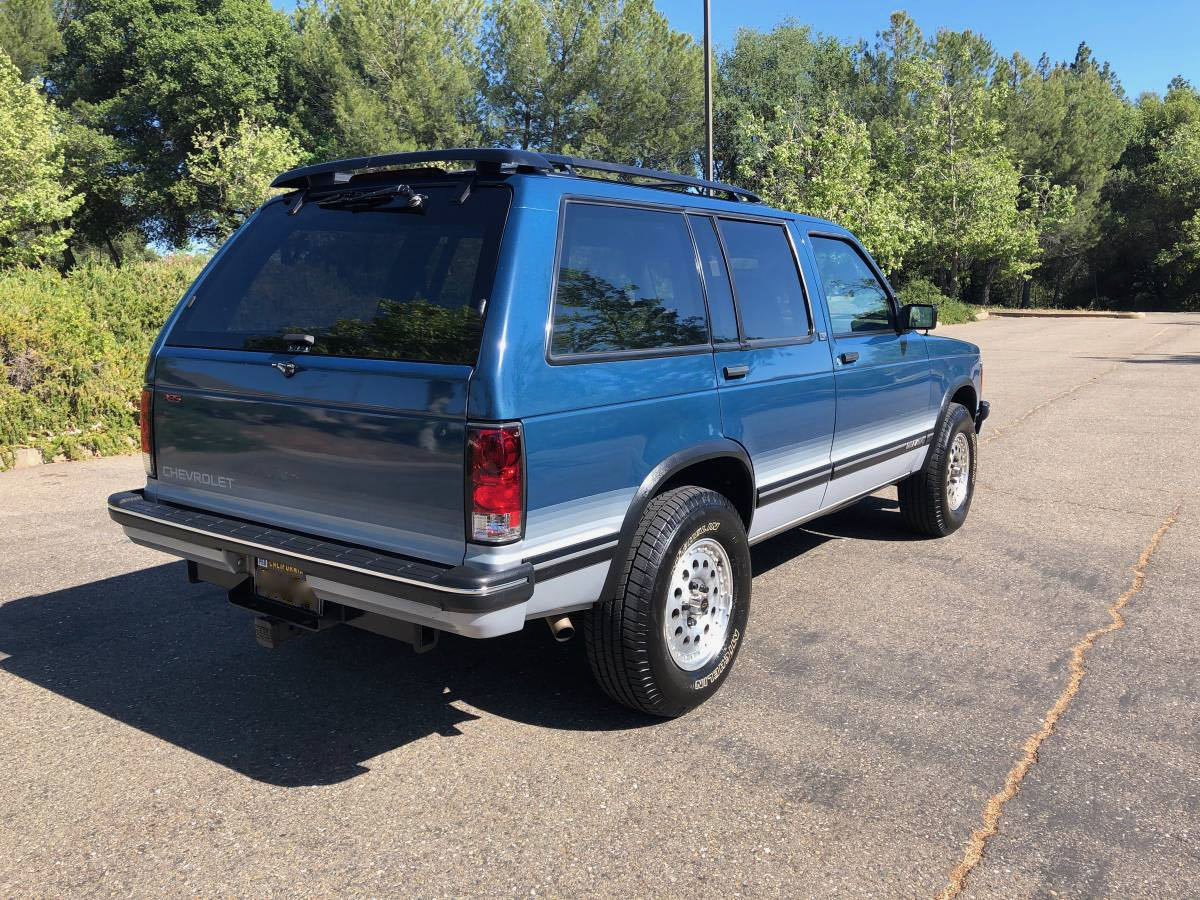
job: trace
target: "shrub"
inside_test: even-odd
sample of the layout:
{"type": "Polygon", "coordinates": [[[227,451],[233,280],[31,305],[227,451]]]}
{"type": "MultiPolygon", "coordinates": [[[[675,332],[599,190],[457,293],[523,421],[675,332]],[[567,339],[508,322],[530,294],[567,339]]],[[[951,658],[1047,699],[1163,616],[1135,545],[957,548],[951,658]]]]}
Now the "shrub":
{"type": "Polygon", "coordinates": [[[137,406],[147,352],[163,322],[204,263],[200,257],[182,255],[120,267],[98,264],[82,266],[64,276],[52,269],[17,268],[0,274],[0,470],[12,464],[14,448],[35,447],[48,459],[61,455],[71,459],[132,451],[138,444],[137,406]]]}
{"type": "Polygon", "coordinates": [[[902,303],[925,304],[935,304],[938,308],[938,324],[957,324],[974,321],[977,309],[973,306],[942,294],[934,283],[922,277],[907,282],[898,292],[902,303]]]}

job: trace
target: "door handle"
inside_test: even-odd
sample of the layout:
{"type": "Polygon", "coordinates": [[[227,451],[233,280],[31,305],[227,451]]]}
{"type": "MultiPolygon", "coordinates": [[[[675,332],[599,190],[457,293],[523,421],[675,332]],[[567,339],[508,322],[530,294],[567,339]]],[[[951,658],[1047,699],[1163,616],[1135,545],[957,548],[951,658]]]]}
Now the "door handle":
{"type": "Polygon", "coordinates": [[[855,362],[859,359],[859,352],[847,351],[849,352],[844,352],[838,357],[843,364],[851,364],[855,362]]]}
{"type": "Polygon", "coordinates": [[[724,377],[728,380],[732,380],[745,377],[749,372],[749,365],[730,365],[723,368],[724,377]]]}

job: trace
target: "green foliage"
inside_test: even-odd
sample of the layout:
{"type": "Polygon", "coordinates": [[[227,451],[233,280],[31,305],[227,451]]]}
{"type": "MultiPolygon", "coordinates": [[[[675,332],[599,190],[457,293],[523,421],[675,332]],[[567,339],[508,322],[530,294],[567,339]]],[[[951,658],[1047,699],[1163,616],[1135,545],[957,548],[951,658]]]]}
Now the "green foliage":
{"type": "Polygon", "coordinates": [[[51,0],[0,0],[0,48],[17,67],[23,80],[27,81],[44,73],[51,57],[61,50],[62,43],[51,0]]]}
{"type": "Polygon", "coordinates": [[[182,256],[117,268],[110,265],[80,266],[64,277],[52,269],[16,268],[0,275],[0,468],[10,464],[15,446],[38,447],[48,459],[61,454],[73,459],[92,454],[128,452],[137,447],[137,404],[147,352],[163,322],[203,263],[198,257],[182,256]]]}
{"type": "Polygon", "coordinates": [[[904,304],[931,304],[938,307],[938,325],[958,324],[975,321],[976,308],[956,298],[947,297],[930,279],[918,278],[907,283],[897,291],[900,302],[904,304]]]}
{"type": "Polygon", "coordinates": [[[187,159],[187,168],[194,184],[197,204],[211,213],[209,223],[197,223],[195,236],[215,244],[220,243],[252,212],[273,194],[269,184],[279,173],[295,166],[301,156],[299,144],[289,131],[281,127],[263,124],[243,118],[232,131],[221,133],[199,133],[194,137],[195,148],[187,159]]]}
{"type": "Polygon", "coordinates": [[[1175,302],[1187,308],[1200,308],[1200,103],[1200,93],[1185,83],[1176,83],[1163,99],[1148,94],[1139,101],[1140,129],[1122,156],[1121,164],[1105,186],[1105,196],[1111,210],[1105,224],[1104,252],[1094,259],[1099,290],[1114,298],[1123,298],[1135,305],[1161,307],[1175,302]]]}
{"type": "Polygon", "coordinates": [[[295,38],[286,18],[265,0],[88,0],[64,31],[65,50],[51,69],[49,82],[54,96],[84,130],[73,135],[72,163],[84,176],[80,183],[94,212],[79,223],[82,239],[103,245],[135,224],[150,240],[181,247],[210,220],[211,212],[201,206],[187,177],[187,158],[196,151],[196,135],[225,132],[246,116],[265,122],[278,122],[283,95],[282,71],[295,38]]]}
{"type": "Polygon", "coordinates": [[[463,146],[478,143],[481,135],[478,89],[483,0],[333,0],[325,6],[312,0],[299,8],[294,19],[299,38],[291,81],[298,103],[300,129],[307,133],[309,146],[323,156],[349,156],[410,149],[463,146]]]}
{"type": "Polygon", "coordinates": [[[23,82],[15,65],[0,50],[0,267],[22,264],[37,265],[64,248],[71,231],[64,223],[80,203],[80,198],[73,196],[64,183],[63,140],[53,107],[33,84],[23,82]]]}
{"type": "Polygon", "coordinates": [[[761,159],[762,149],[753,145],[756,126],[769,132],[777,128],[789,134],[789,125],[809,118],[812,109],[838,108],[851,109],[855,100],[858,78],[850,48],[832,37],[814,36],[810,28],[787,19],[768,33],[742,28],[736,35],[734,47],[720,59],[717,74],[715,109],[715,155],[719,177],[734,183],[750,183],[757,173],[757,161],[761,159]]]}
{"type": "MultiPolygon", "coordinates": [[[[65,268],[105,256],[118,263],[146,257],[146,248],[219,242],[252,210],[272,172],[310,159],[483,143],[568,152],[694,173],[702,162],[701,50],[689,35],[673,29],[651,0],[302,0],[289,17],[264,0],[0,0],[0,46],[17,62],[21,81],[36,80],[57,108],[56,122],[11,128],[9,142],[45,159],[38,187],[0,212],[22,235],[0,265],[58,257],[65,268]],[[82,192],[83,205],[68,210],[73,191],[82,192]]],[[[1071,61],[1001,57],[979,33],[944,30],[925,36],[907,14],[898,11],[873,41],[845,42],[788,19],[767,33],[744,29],[716,60],[716,166],[718,177],[757,189],[776,204],[833,219],[854,229],[885,267],[901,279],[929,278],[949,295],[969,300],[1074,305],[1125,301],[1163,306],[1200,302],[1200,232],[1194,190],[1193,89],[1180,80],[1166,94],[1129,103],[1113,71],[1082,44],[1071,61]]],[[[24,84],[7,93],[33,108],[24,84]]]]}
{"type": "Polygon", "coordinates": [[[778,207],[829,219],[852,229],[886,272],[899,266],[918,238],[915,224],[905,218],[906,188],[887,179],[885,172],[875,164],[868,128],[840,109],[811,110],[802,122],[788,121],[781,109],[767,122],[749,112],[738,125],[743,165],[756,174],[747,181],[769,202],[778,207]]]}
{"type": "Polygon", "coordinates": [[[577,153],[615,161],[664,168],[692,168],[702,136],[702,120],[695,111],[702,108],[702,54],[691,37],[672,30],[650,0],[497,0],[490,12],[484,40],[484,89],[490,136],[497,143],[524,148],[577,153]]]}

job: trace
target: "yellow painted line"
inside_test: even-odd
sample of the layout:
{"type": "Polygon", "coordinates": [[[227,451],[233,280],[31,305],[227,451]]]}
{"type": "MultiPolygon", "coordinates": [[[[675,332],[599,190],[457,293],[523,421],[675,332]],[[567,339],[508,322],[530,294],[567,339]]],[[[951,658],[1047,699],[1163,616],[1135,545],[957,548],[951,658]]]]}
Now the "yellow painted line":
{"type": "Polygon", "coordinates": [[[951,900],[961,893],[968,877],[981,860],[987,841],[997,833],[1004,806],[1018,793],[1021,782],[1035,763],[1041,746],[1051,735],[1078,692],[1086,671],[1084,664],[1085,655],[1098,638],[1124,627],[1125,621],[1122,611],[1132,597],[1141,590],[1145,577],[1145,571],[1163,536],[1177,520],[1180,510],[1178,505],[1152,535],[1132,569],[1133,577],[1131,584],[1108,609],[1112,622],[1091,630],[1074,646],[1071,659],[1069,681],[1042,721],[1041,727],[1026,740],[1021,756],[1009,772],[1002,789],[990,797],[984,809],[980,827],[974,830],[964,849],[960,862],[951,872],[947,884],[937,896],[938,900],[951,900]]]}

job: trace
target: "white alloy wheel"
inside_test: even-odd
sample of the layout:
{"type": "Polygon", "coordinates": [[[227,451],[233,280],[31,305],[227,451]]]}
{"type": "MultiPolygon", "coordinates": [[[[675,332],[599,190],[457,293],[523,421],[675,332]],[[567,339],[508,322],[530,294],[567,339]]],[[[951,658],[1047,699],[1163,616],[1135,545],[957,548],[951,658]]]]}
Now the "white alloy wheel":
{"type": "Polygon", "coordinates": [[[695,671],[704,667],[714,659],[724,646],[733,607],[733,579],[730,561],[725,549],[717,540],[702,538],[684,549],[677,558],[666,593],[663,620],[664,636],[672,661],[684,671],[695,671]]]}

